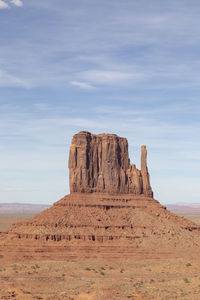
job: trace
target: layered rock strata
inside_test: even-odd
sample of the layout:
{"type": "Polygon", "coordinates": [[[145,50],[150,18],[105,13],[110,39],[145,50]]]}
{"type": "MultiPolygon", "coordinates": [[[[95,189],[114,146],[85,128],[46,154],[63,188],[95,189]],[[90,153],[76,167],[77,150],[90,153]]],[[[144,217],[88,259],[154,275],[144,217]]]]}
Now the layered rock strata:
{"type": "Polygon", "coordinates": [[[30,219],[14,224],[6,231],[0,234],[0,258],[9,260],[32,259],[66,259],[67,255],[71,257],[91,257],[91,255],[101,255],[112,258],[114,257],[134,257],[135,255],[145,257],[160,255],[183,251],[189,252],[194,247],[195,251],[199,251],[200,242],[199,233],[200,227],[188,220],[181,218],[166,210],[166,208],[153,198],[140,195],[122,194],[117,195],[93,193],[72,193],[57,202],[50,208],[30,219]]]}
{"type": "Polygon", "coordinates": [[[80,132],[73,137],[69,158],[70,178],[70,189],[71,193],[57,202],[50,208],[30,219],[14,224],[7,230],[0,233],[0,259],[17,260],[51,259],[62,260],[68,257],[91,257],[91,252],[94,257],[101,255],[108,258],[119,257],[160,257],[164,255],[186,253],[199,253],[200,241],[199,226],[170,212],[162,205],[154,199],[149,180],[149,175],[147,167],[147,151],[144,145],[141,149],[141,170],[137,169],[134,164],[130,164],[128,153],[128,144],[126,139],[113,134],[106,134],[94,135],[88,132],[80,132]]]}
{"type": "Polygon", "coordinates": [[[153,197],[153,193],[150,185],[149,176],[147,165],[147,151],[145,146],[141,146],[141,170],[137,169],[135,165],[130,163],[128,152],[128,144],[127,139],[118,136],[114,134],[102,134],[96,135],[83,131],[73,136],[70,151],[69,159],[70,179],[70,192],[89,193],[94,192],[103,193],[143,195],[150,197],[153,197]]]}

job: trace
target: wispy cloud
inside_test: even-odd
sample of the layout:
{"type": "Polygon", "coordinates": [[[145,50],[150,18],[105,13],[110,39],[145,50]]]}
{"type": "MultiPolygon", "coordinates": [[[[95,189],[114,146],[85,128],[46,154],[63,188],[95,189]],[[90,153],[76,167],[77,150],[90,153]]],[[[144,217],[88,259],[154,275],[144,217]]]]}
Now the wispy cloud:
{"type": "Polygon", "coordinates": [[[69,83],[74,86],[76,86],[82,89],[84,89],[91,90],[95,88],[90,84],[85,82],[77,81],[70,81],[69,83]]]}
{"type": "Polygon", "coordinates": [[[83,73],[79,75],[83,77],[82,78],[86,79],[91,82],[97,84],[104,84],[108,85],[117,84],[123,84],[131,81],[132,80],[136,80],[136,81],[142,78],[141,74],[136,73],[136,74],[131,73],[127,72],[118,71],[102,70],[90,70],[83,73]]]}
{"type": "Polygon", "coordinates": [[[135,84],[141,81],[145,81],[146,75],[139,72],[135,72],[135,74],[130,72],[121,71],[115,70],[105,70],[97,69],[95,70],[86,70],[88,71],[78,73],[75,75],[78,79],[79,80],[70,81],[70,85],[71,84],[80,88],[85,89],[93,89],[98,86],[126,86],[130,84],[130,83],[135,84]]]}
{"type": "Polygon", "coordinates": [[[6,1],[0,0],[0,9],[7,9],[12,7],[9,5],[10,4],[18,7],[22,7],[23,6],[23,2],[20,0],[9,0],[8,4],[7,2],[6,1]]]}
{"type": "Polygon", "coordinates": [[[0,70],[0,86],[3,87],[20,87],[29,88],[30,86],[30,84],[26,81],[17,76],[10,74],[4,71],[0,70]]]}
{"type": "MultiPolygon", "coordinates": [[[[197,50],[200,43],[199,32],[199,9],[195,10],[184,2],[178,1],[173,6],[171,1],[163,7],[156,1],[157,5],[144,5],[143,1],[137,5],[130,1],[125,5],[119,1],[111,1],[108,9],[106,0],[101,0],[101,8],[97,14],[97,8],[90,5],[90,1],[86,0],[85,4],[80,3],[78,7],[68,1],[64,4],[65,8],[59,7],[55,8],[54,1],[50,0],[47,2],[28,0],[25,9],[31,9],[33,15],[40,10],[41,14],[45,13],[45,20],[52,20],[52,14],[56,12],[58,18],[50,22],[45,26],[44,19],[40,18],[37,24],[30,18],[28,25],[20,24],[22,30],[10,29],[10,41],[0,48],[0,56],[7,69],[12,69],[13,74],[18,72],[20,78],[26,78],[33,86],[51,86],[64,85],[68,82],[73,81],[77,87],[89,90],[97,85],[101,88],[117,86],[134,88],[138,83],[143,90],[144,86],[149,89],[170,88],[199,87],[199,59],[197,50]],[[24,39],[15,40],[14,36],[23,31],[24,39]],[[191,55],[186,55],[187,51],[191,51],[191,55]],[[104,18],[102,23],[102,14],[104,18]]],[[[9,5],[22,6],[22,0],[14,0],[7,2],[0,0],[3,9],[9,5]]],[[[23,19],[17,21],[23,23],[23,19]]]]}
{"type": "Polygon", "coordinates": [[[20,0],[11,0],[10,2],[14,5],[18,7],[22,7],[23,6],[23,2],[20,0]]]}
{"type": "Polygon", "coordinates": [[[0,9],[5,9],[9,8],[9,6],[5,1],[1,0],[0,1],[0,9]]]}

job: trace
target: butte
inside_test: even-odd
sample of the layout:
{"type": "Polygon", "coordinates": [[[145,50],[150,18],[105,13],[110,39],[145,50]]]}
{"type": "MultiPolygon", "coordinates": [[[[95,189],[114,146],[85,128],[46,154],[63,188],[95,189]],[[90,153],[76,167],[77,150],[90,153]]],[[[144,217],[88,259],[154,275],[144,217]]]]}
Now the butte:
{"type": "Polygon", "coordinates": [[[77,257],[99,257],[114,258],[125,257],[149,258],[160,257],[198,255],[200,242],[199,226],[185,218],[179,217],[169,211],[153,197],[147,165],[147,151],[145,146],[141,146],[141,169],[137,169],[135,165],[130,163],[127,139],[113,134],[100,134],[96,135],[82,130],[73,137],[69,155],[70,187],[70,194],[64,197],[48,209],[30,219],[14,224],[5,231],[0,233],[0,258],[8,260],[52,259],[56,260],[77,257]]]}

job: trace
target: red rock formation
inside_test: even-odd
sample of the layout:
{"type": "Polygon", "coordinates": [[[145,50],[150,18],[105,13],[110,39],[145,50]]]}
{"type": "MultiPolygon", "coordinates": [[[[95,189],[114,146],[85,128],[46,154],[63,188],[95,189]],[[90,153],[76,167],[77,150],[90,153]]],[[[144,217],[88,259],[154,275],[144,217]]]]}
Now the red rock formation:
{"type": "Polygon", "coordinates": [[[158,257],[172,253],[179,255],[181,251],[192,253],[199,252],[199,233],[200,227],[192,222],[177,216],[169,211],[157,201],[153,198],[140,195],[122,194],[117,195],[93,193],[72,193],[57,202],[50,208],[32,218],[13,225],[5,232],[0,233],[0,259],[13,260],[26,260],[43,259],[64,260],[68,255],[72,258],[104,256],[108,258],[118,257],[122,258],[139,256],[143,257],[158,257]]]}
{"type": "Polygon", "coordinates": [[[147,153],[146,146],[142,145],[144,146],[141,146],[141,172],[142,176],[143,190],[143,194],[149,196],[153,195],[152,190],[150,184],[149,175],[147,165],[147,153]]]}
{"type": "Polygon", "coordinates": [[[149,176],[146,164],[146,158],[147,154],[145,146],[142,146],[141,171],[136,168],[134,164],[130,164],[128,153],[128,144],[127,139],[118,136],[114,134],[102,134],[96,135],[83,131],[73,136],[70,151],[69,159],[70,179],[70,193],[79,192],[92,193],[90,192],[109,193],[132,194],[136,195],[143,194],[152,198],[153,195],[149,180],[149,176]]]}
{"type": "Polygon", "coordinates": [[[94,135],[88,132],[80,132],[73,137],[69,160],[71,193],[56,203],[50,208],[32,218],[13,225],[6,231],[0,233],[0,259],[14,260],[27,259],[64,259],[68,256],[73,257],[91,257],[91,252],[94,257],[100,254],[104,257],[134,257],[138,255],[142,257],[159,257],[170,253],[177,256],[183,251],[187,253],[199,253],[200,242],[199,235],[200,227],[192,222],[167,211],[165,207],[153,198],[146,161],[147,155],[146,147],[142,145],[141,164],[141,170],[137,169],[134,164],[130,164],[128,156],[128,144],[126,139],[113,134],[94,135]]]}

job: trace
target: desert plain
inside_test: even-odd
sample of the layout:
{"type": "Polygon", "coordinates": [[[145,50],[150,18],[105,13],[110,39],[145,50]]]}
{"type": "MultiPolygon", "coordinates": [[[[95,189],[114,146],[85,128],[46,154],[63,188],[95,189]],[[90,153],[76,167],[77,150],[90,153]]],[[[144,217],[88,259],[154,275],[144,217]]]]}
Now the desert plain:
{"type": "MultiPolygon", "coordinates": [[[[63,260],[53,260],[11,261],[1,260],[0,265],[0,299],[47,299],[51,300],[56,299],[149,299],[200,299],[200,258],[182,257],[150,258],[128,258],[122,259],[101,257],[99,258],[83,258],[73,257],[73,253],[69,257],[63,260]]],[[[34,215],[36,212],[30,209],[20,214],[10,210],[9,212],[0,214],[0,231],[15,222],[34,215]]],[[[199,224],[200,216],[200,209],[196,209],[195,214],[191,207],[178,206],[176,209],[176,214],[189,218],[199,224]]],[[[175,209],[171,205],[170,209],[175,209]]]]}

